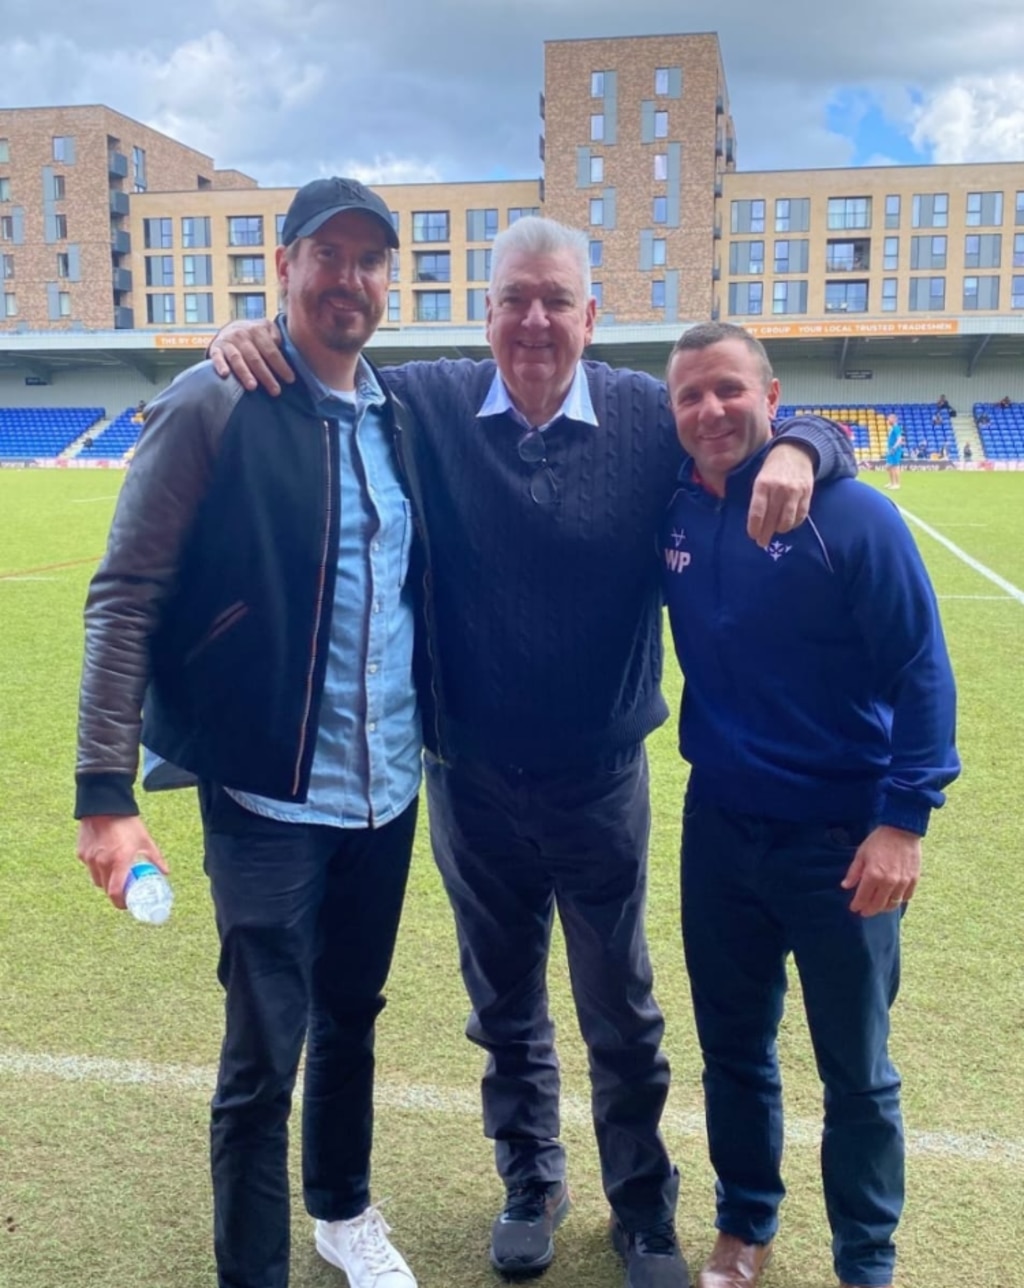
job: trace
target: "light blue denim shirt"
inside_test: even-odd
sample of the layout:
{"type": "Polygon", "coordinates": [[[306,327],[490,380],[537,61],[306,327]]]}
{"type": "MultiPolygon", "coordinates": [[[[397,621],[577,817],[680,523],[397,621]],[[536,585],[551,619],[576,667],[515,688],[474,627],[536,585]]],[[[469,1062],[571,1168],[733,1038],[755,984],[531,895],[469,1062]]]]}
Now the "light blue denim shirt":
{"type": "Polygon", "coordinates": [[[413,521],[410,503],[403,492],[382,410],[385,398],[367,362],[359,360],[354,396],[326,388],[310,370],[285,332],[284,349],[291,365],[309,388],[319,414],[338,422],[340,451],[340,525],[337,574],[328,661],[307,802],[295,805],[232,790],[233,799],[257,814],[284,821],[350,828],[382,825],[400,814],[419,792],[421,767],[421,726],[412,675],[414,617],[411,588],[407,583],[413,521]]]}
{"type": "Polygon", "coordinates": [[[495,371],[494,378],[483,404],[477,414],[477,419],[509,413],[525,430],[536,428],[543,431],[562,416],[575,421],[597,427],[598,422],[593,406],[583,364],[578,362],[575,370],[574,377],[561,407],[554,417],[543,426],[532,426],[513,403],[499,371],[495,371]]]}

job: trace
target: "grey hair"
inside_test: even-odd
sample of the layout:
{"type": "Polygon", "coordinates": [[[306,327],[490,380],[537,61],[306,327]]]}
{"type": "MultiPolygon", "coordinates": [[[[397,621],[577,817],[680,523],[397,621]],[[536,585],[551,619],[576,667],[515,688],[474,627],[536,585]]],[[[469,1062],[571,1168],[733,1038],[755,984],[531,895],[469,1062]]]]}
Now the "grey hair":
{"type": "Polygon", "coordinates": [[[584,289],[584,303],[590,299],[592,292],[590,264],[589,239],[582,231],[569,227],[549,218],[536,216],[524,216],[498,235],[493,241],[489,291],[493,293],[505,257],[515,253],[544,256],[568,252],[573,258],[580,273],[584,289]]]}
{"type": "Polygon", "coordinates": [[[761,342],[742,326],[726,322],[710,322],[697,325],[686,330],[676,342],[669,356],[669,366],[677,353],[707,348],[716,344],[732,340],[739,340],[759,359],[765,386],[768,386],[774,377],[774,373],[769,356],[761,342]]]}

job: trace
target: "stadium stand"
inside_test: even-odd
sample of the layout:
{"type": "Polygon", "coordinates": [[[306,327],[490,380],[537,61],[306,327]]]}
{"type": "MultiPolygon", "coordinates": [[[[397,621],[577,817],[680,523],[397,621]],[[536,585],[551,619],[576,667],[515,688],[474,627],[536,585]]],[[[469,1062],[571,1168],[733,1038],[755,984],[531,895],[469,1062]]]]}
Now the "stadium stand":
{"type": "Polygon", "coordinates": [[[1012,404],[1007,408],[995,403],[974,403],[973,414],[979,438],[986,456],[993,460],[1012,460],[1024,458],[1024,404],[1012,404]]]}
{"type": "Polygon", "coordinates": [[[946,411],[937,412],[934,403],[910,403],[898,404],[881,403],[870,405],[781,405],[777,413],[780,419],[803,412],[810,412],[849,426],[853,432],[854,453],[858,460],[877,460],[885,456],[888,428],[886,419],[889,414],[895,414],[903,427],[905,443],[905,458],[911,463],[923,444],[928,460],[946,455],[951,462],[959,459],[959,448],[951,419],[946,411]]]}
{"type": "Polygon", "coordinates": [[[77,454],[80,459],[121,459],[136,443],[143,423],[135,407],[122,411],[107,427],[97,434],[91,445],[84,448],[77,454]]]}
{"type": "Polygon", "coordinates": [[[9,407],[0,409],[0,457],[12,460],[55,457],[105,417],[105,409],[101,407],[27,408],[9,407]]]}

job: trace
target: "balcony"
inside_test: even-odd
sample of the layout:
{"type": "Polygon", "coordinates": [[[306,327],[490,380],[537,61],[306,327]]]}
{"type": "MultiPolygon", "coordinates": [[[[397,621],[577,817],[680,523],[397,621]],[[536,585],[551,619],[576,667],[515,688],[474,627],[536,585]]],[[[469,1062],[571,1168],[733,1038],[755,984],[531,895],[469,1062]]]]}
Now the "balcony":
{"type": "Polygon", "coordinates": [[[724,101],[723,97],[720,93],[716,98],[715,109],[716,115],[720,116],[724,114],[724,101]]]}
{"type": "Polygon", "coordinates": [[[114,307],[114,325],[115,329],[134,329],[134,316],[133,311],[130,307],[119,305],[114,307]]]}
{"type": "Polygon", "coordinates": [[[870,270],[870,239],[860,238],[856,239],[830,239],[826,247],[826,272],[831,273],[865,272],[870,270]]]}
{"type": "Polygon", "coordinates": [[[716,282],[721,280],[721,267],[717,264],[713,266],[712,273],[712,280],[716,282]]]}
{"type": "Polygon", "coordinates": [[[112,283],[114,292],[128,292],[132,290],[133,281],[131,271],[125,268],[115,267],[112,272],[112,283]]]}
{"type": "Polygon", "coordinates": [[[717,241],[722,239],[722,225],[720,220],[715,222],[713,230],[713,238],[717,241]]]}
{"type": "Polygon", "coordinates": [[[724,156],[724,139],[722,134],[720,131],[716,134],[715,155],[719,157],[724,156]]]}
{"type": "Polygon", "coordinates": [[[721,198],[723,194],[723,186],[721,180],[717,179],[714,185],[714,194],[715,198],[721,198]]]}
{"type": "Polygon", "coordinates": [[[239,288],[255,286],[264,286],[266,279],[265,273],[232,273],[229,279],[229,288],[239,288]]]}
{"type": "Polygon", "coordinates": [[[125,179],[128,174],[128,159],[124,154],[115,150],[108,151],[108,175],[113,178],[125,179]]]}
{"type": "Polygon", "coordinates": [[[726,140],[725,160],[728,165],[733,165],[735,162],[736,151],[735,140],[733,137],[729,136],[726,140]]]}
{"type": "Polygon", "coordinates": [[[115,229],[111,231],[111,247],[112,253],[118,255],[127,254],[131,252],[131,238],[130,233],[124,230],[115,229]]]}
{"type": "Polygon", "coordinates": [[[544,93],[540,91],[539,98],[539,113],[541,121],[546,119],[546,102],[544,93]]]}
{"type": "Polygon", "coordinates": [[[539,135],[538,144],[539,160],[544,161],[545,159],[545,135],[539,135]]]}
{"type": "Polygon", "coordinates": [[[114,191],[110,191],[109,198],[110,212],[114,215],[124,216],[129,213],[130,203],[128,195],[122,192],[114,191]]]}

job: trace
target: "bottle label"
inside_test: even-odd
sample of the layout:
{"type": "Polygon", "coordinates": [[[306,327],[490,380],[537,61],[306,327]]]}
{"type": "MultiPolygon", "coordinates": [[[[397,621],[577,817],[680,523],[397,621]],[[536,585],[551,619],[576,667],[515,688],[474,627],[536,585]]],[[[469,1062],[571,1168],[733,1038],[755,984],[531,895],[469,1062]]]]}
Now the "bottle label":
{"type": "Polygon", "coordinates": [[[125,882],[123,894],[127,894],[132,885],[143,878],[156,874],[159,875],[159,870],[155,865],[148,861],[141,861],[133,865],[129,872],[125,882]]]}

